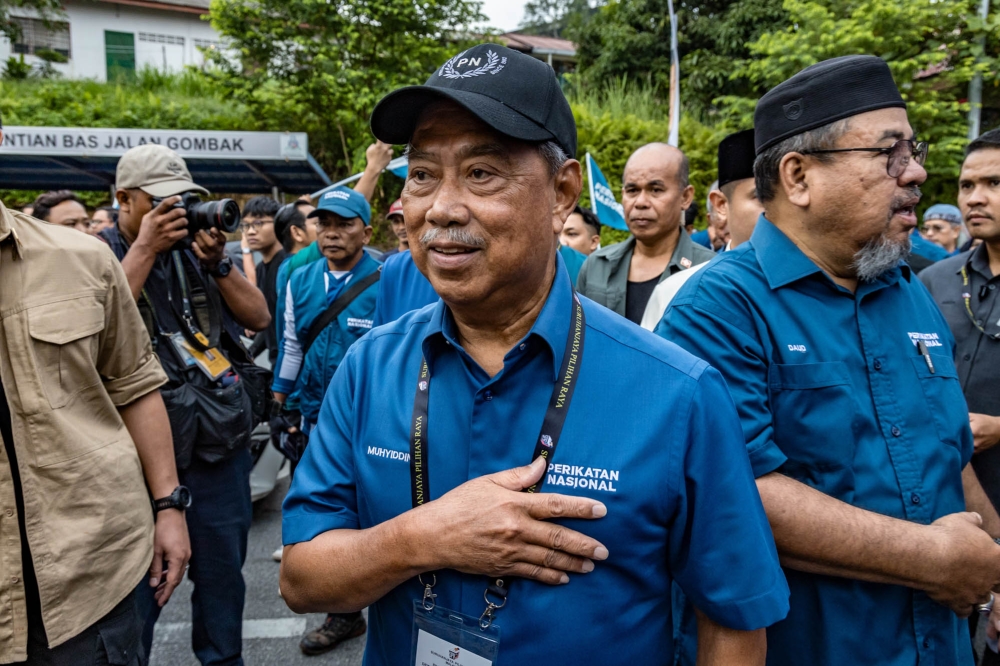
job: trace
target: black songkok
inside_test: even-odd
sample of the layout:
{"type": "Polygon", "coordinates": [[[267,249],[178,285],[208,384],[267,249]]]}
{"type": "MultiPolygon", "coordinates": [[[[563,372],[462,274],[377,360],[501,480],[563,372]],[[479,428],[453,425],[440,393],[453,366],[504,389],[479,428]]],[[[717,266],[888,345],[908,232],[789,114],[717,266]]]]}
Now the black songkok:
{"type": "Polygon", "coordinates": [[[857,55],[830,59],[808,67],[766,93],[758,102],[754,116],[756,155],[786,139],[839,120],[874,110],[893,107],[905,108],[905,104],[892,77],[888,65],[880,57],[857,55]]]}
{"type": "Polygon", "coordinates": [[[723,139],[718,148],[718,182],[720,188],[728,183],[754,177],[753,168],[755,157],[755,130],[749,129],[730,135],[723,139]]]}

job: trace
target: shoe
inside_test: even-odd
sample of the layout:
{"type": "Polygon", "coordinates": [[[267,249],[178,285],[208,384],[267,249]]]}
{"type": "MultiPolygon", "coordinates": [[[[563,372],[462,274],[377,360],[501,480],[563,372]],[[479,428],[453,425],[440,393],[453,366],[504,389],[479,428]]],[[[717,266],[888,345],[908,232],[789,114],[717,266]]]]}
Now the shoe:
{"type": "Polygon", "coordinates": [[[301,641],[299,647],[303,654],[311,656],[323,654],[332,650],[344,641],[364,635],[367,629],[366,622],[359,612],[345,615],[337,614],[329,614],[322,626],[306,634],[301,641]]]}
{"type": "Polygon", "coordinates": [[[277,550],[273,552],[272,556],[271,556],[274,561],[278,562],[282,562],[283,546],[277,549],[277,550]]]}

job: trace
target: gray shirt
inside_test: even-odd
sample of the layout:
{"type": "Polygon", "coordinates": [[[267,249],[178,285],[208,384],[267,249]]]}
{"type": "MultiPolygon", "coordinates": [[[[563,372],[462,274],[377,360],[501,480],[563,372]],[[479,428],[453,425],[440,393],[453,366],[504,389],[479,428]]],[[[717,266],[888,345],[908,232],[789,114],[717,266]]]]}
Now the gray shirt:
{"type": "MultiPolygon", "coordinates": [[[[1000,276],[992,276],[986,246],[982,245],[975,249],[938,262],[920,273],[920,279],[927,287],[943,313],[956,340],[956,368],[970,412],[1000,417],[1000,276]],[[964,285],[963,268],[969,284],[964,285]],[[981,332],[974,321],[984,328],[986,333],[981,332]]],[[[993,504],[1000,507],[1000,447],[995,447],[973,457],[973,466],[993,504]]]]}

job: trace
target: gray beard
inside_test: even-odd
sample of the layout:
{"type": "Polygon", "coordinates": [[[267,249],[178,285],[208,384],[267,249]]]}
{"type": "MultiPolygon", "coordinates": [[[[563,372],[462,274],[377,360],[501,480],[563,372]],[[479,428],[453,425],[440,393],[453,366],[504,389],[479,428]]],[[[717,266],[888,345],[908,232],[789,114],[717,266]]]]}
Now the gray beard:
{"type": "Polygon", "coordinates": [[[859,281],[868,283],[873,282],[890,270],[894,268],[911,253],[911,241],[909,235],[902,241],[892,241],[883,234],[868,243],[855,254],[853,266],[859,281]]]}

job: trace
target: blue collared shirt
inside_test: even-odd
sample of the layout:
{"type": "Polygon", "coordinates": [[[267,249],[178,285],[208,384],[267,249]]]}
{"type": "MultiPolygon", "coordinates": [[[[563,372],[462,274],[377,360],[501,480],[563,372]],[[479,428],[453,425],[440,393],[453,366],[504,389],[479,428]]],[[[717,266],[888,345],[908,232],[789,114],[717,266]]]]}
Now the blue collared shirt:
{"type": "MultiPolygon", "coordinates": [[[[597,521],[556,521],[607,544],[611,556],[588,575],[572,575],[569,585],[551,586],[515,578],[505,608],[497,615],[502,634],[498,665],[670,664],[673,653],[670,583],[676,579],[699,608],[718,623],[743,630],[765,627],[787,613],[788,592],[742,442],[737,414],[720,376],[705,363],[582,297],[586,318],[585,341],[574,398],[542,491],[597,498],[606,504],[609,515],[597,521]]],[[[369,333],[351,348],[331,384],[318,422],[283,507],[283,542],[292,545],[333,529],[363,529],[388,521],[411,509],[409,446],[411,412],[421,357],[426,356],[432,377],[427,430],[429,489],[432,500],[471,479],[529,463],[571,328],[572,288],[568,274],[560,268],[544,308],[527,336],[507,354],[503,370],[491,379],[462,349],[450,311],[443,303],[434,304],[369,333]]],[[[390,666],[409,663],[413,600],[421,597],[422,587],[411,579],[371,606],[365,665],[390,666]]],[[[485,577],[446,571],[437,573],[438,605],[478,617],[484,609],[485,577]]]]}
{"type": "Polygon", "coordinates": [[[383,265],[382,277],[379,282],[379,291],[374,318],[374,326],[380,326],[395,321],[407,313],[438,301],[439,297],[428,280],[417,268],[409,249],[387,257],[383,265]]]}
{"type": "MultiPolygon", "coordinates": [[[[864,510],[923,524],[965,509],[961,472],[973,453],[966,405],[952,359],[954,342],[946,322],[924,287],[904,264],[871,283],[860,283],[855,294],[835,284],[775,226],[762,215],[750,242],[720,256],[680,289],[655,332],[708,361],[722,373],[737,404],[755,476],[777,471],[864,510]],[[922,339],[933,356],[934,373],[914,344],[922,339]]],[[[824,666],[944,664],[972,664],[967,623],[923,593],[908,588],[814,575],[787,569],[793,604],[787,619],[768,629],[768,665],[824,666]]]]}

